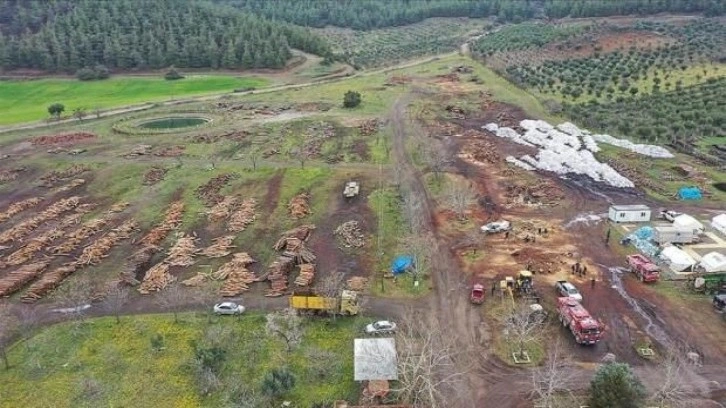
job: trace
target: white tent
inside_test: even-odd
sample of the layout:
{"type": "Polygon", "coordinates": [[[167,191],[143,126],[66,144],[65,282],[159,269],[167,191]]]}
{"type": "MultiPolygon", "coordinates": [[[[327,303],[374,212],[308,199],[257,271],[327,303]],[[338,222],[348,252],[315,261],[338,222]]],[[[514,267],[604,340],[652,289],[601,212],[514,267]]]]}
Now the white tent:
{"type": "Polygon", "coordinates": [[[685,252],[678,248],[674,246],[667,246],[661,251],[660,257],[669,263],[670,267],[677,272],[681,272],[687,270],[697,263],[692,257],[685,252]]]}
{"type": "Polygon", "coordinates": [[[723,213],[712,218],[711,222],[711,226],[718,231],[723,234],[726,235],[726,213],[723,213]]]}
{"type": "Polygon", "coordinates": [[[700,264],[706,272],[710,273],[717,272],[726,272],[726,256],[720,253],[716,252],[710,252],[702,257],[700,264]]]}
{"type": "Polygon", "coordinates": [[[686,231],[693,231],[699,234],[703,233],[704,227],[702,223],[701,223],[693,217],[687,214],[683,214],[674,218],[673,222],[673,226],[679,230],[686,231]]]}
{"type": "Polygon", "coordinates": [[[367,338],[365,339],[354,339],[354,381],[361,381],[386,380],[398,380],[397,365],[397,354],[394,338],[367,338]]]}

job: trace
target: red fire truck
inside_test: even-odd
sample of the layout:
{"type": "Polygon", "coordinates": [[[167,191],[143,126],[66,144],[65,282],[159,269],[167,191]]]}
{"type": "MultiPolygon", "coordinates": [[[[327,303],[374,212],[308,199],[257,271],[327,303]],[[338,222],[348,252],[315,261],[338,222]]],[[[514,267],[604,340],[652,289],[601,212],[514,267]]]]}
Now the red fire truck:
{"type": "Polygon", "coordinates": [[[627,256],[627,262],[631,272],[635,274],[641,282],[655,282],[659,280],[660,274],[659,267],[653,263],[647,258],[640,254],[636,254],[627,256]]]}
{"type": "Polygon", "coordinates": [[[575,299],[568,297],[560,297],[558,300],[558,313],[560,322],[571,331],[574,336],[577,343],[582,344],[594,345],[601,339],[604,329],[604,325],[590,315],[588,311],[575,299]]]}

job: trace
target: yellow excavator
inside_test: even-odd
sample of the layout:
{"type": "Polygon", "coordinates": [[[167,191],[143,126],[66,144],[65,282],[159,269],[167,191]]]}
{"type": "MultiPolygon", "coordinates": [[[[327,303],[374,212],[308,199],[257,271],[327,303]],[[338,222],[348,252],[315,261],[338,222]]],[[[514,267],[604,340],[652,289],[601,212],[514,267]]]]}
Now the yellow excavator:
{"type": "Polygon", "coordinates": [[[510,276],[505,277],[505,279],[501,280],[499,285],[502,299],[509,297],[514,303],[514,296],[525,297],[537,297],[533,284],[533,275],[531,271],[527,270],[521,270],[516,277],[510,276]]]}

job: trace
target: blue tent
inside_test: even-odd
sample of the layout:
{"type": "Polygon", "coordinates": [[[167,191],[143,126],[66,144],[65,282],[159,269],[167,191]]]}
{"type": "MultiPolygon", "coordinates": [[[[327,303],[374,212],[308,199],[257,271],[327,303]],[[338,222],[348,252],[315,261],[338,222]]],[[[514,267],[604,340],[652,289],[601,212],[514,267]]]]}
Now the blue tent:
{"type": "Polygon", "coordinates": [[[396,257],[392,263],[391,269],[393,274],[396,275],[404,273],[413,265],[413,257],[406,255],[396,257]]]}
{"type": "Polygon", "coordinates": [[[684,200],[698,200],[702,199],[702,193],[698,187],[683,187],[679,189],[678,194],[679,199],[684,200]]]}

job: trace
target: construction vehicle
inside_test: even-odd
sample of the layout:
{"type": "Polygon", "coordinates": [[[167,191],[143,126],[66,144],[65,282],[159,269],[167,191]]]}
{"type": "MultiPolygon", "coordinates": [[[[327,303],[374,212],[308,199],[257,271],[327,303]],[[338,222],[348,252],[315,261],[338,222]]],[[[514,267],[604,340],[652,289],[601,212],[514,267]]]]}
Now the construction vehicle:
{"type": "Polygon", "coordinates": [[[660,276],[660,270],[658,266],[652,262],[642,254],[636,254],[627,256],[627,263],[631,272],[635,274],[638,279],[642,282],[655,282],[659,280],[660,276]]]}
{"type": "Polygon", "coordinates": [[[470,295],[470,299],[471,303],[478,305],[482,304],[484,301],[484,297],[485,289],[483,285],[479,283],[472,285],[472,289],[470,295]]]}
{"type": "Polygon", "coordinates": [[[507,296],[513,299],[515,296],[533,299],[537,304],[539,301],[539,297],[534,287],[533,280],[533,275],[531,271],[527,270],[523,270],[519,272],[517,277],[508,276],[503,280],[500,281],[500,290],[503,297],[507,296]]]}
{"type": "Polygon", "coordinates": [[[594,345],[601,340],[604,329],[604,325],[589,314],[589,313],[577,300],[570,297],[559,297],[557,309],[559,320],[564,326],[570,330],[578,344],[594,345]]]}
{"type": "Polygon", "coordinates": [[[360,186],[359,182],[355,181],[347,181],[344,187],[343,194],[343,196],[347,199],[351,199],[359,195],[360,190],[360,186]]]}
{"type": "Polygon", "coordinates": [[[722,291],[726,291],[726,273],[705,273],[701,274],[694,274],[689,279],[689,285],[694,291],[701,292],[708,294],[716,294],[722,291]]]}
{"type": "Polygon", "coordinates": [[[326,314],[357,315],[360,311],[360,307],[358,303],[358,296],[357,292],[348,290],[343,290],[339,298],[319,296],[314,294],[294,294],[289,297],[289,307],[302,312],[310,312],[316,314],[326,314]]]}

